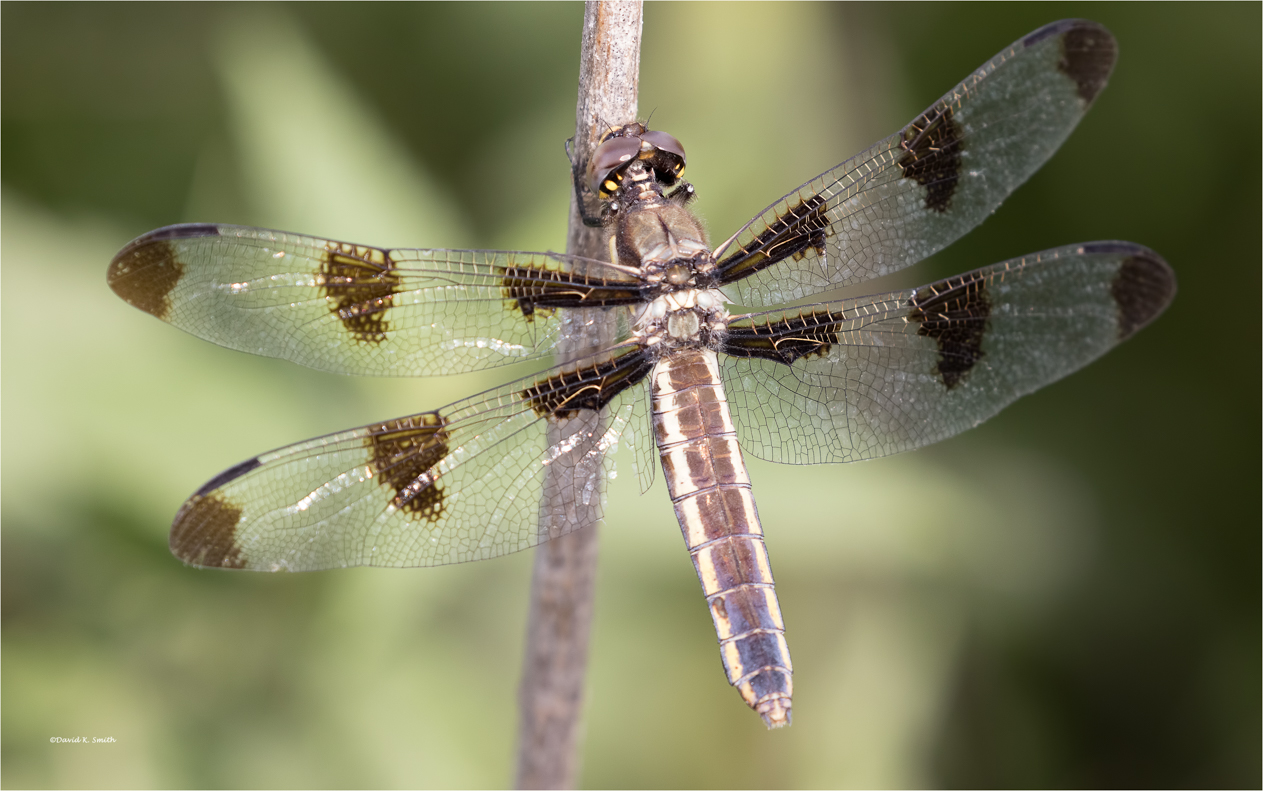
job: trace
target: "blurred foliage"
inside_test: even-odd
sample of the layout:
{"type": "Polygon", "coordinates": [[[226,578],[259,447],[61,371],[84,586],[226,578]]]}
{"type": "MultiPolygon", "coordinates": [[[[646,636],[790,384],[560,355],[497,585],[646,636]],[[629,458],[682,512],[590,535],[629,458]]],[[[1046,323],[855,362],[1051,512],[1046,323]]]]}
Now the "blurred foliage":
{"type": "MultiPolygon", "coordinates": [[[[912,284],[1071,241],[1120,237],[1153,246],[1178,270],[1181,294],[1162,319],[1102,361],[959,438],[919,453],[842,468],[752,465],[796,665],[795,726],[769,734],[724,682],[708,617],[661,485],[642,497],[627,473],[611,490],[592,647],[583,785],[631,787],[1260,786],[1260,579],[1258,314],[1225,304],[1228,293],[1260,295],[1260,5],[650,5],[646,11],[640,112],[685,141],[701,214],[720,238],[777,196],[901,125],[1010,41],[1058,17],[1089,16],[1113,29],[1122,57],[1109,87],[1062,151],[975,233],[890,285],[912,284]]],[[[560,249],[570,179],[560,143],[572,133],[581,5],[217,4],[4,4],[0,9],[3,396],[2,782],[5,787],[479,787],[509,782],[530,557],[419,571],[352,570],[291,577],[186,570],[166,553],[165,530],[181,500],[215,472],[272,446],[445,403],[509,375],[414,381],[354,381],[219,349],[167,328],[118,301],[103,284],[106,262],[133,235],[176,221],[242,222],[382,244],[560,249]],[[50,745],[51,736],[114,737],[109,745],[50,745]]]]}

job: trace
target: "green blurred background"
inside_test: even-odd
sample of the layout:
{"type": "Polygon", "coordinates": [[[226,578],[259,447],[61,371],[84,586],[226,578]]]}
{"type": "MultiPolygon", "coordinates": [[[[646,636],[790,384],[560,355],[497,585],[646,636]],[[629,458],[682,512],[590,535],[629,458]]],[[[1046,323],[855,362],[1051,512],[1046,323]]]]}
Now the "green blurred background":
{"type": "MultiPolygon", "coordinates": [[[[871,289],[910,285],[1064,243],[1117,237],[1153,246],[1176,268],[1181,292],[1165,316],[1114,353],[964,436],[918,453],[841,468],[751,464],[795,659],[795,726],[770,734],[725,684],[709,619],[661,483],[642,497],[625,452],[603,530],[581,784],[595,787],[1260,786],[1260,770],[1260,252],[1260,5],[1058,5],[652,5],[646,8],[640,110],[686,143],[699,211],[720,239],[774,198],[903,124],[1009,42],[1058,17],[1089,16],[1114,30],[1122,53],[1109,88],[1059,154],[982,227],[931,261],[871,289]]],[[[518,372],[427,380],[351,380],[216,348],[130,309],[104,286],[105,264],[131,237],[164,224],[197,220],[261,225],[385,245],[562,248],[569,180],[561,142],[573,132],[581,5],[100,5],[4,3],[2,16],[3,782],[4,787],[500,787],[510,781],[530,553],[468,566],[267,576],[187,570],[166,552],[166,528],[182,500],[217,471],[266,449],[346,427],[439,406],[518,372]],[[114,737],[109,745],[50,745],[51,736],[114,737]]]]}

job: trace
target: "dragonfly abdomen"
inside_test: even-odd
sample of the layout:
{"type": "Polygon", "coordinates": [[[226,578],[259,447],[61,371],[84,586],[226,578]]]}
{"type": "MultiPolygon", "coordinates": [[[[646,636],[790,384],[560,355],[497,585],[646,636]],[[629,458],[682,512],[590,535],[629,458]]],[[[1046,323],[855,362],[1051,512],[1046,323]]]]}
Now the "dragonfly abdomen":
{"type": "Polygon", "coordinates": [[[720,378],[716,352],[705,349],[680,351],[659,363],[653,373],[653,423],[661,461],[679,523],[704,592],[713,619],[728,680],[771,728],[786,725],[791,719],[792,667],[768,556],[750,484],[720,378]]]}

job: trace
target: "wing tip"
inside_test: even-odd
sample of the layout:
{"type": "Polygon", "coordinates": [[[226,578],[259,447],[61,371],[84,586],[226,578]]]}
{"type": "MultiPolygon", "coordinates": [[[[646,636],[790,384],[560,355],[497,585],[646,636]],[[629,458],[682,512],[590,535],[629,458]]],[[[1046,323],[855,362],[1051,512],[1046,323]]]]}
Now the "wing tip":
{"type": "Polygon", "coordinates": [[[1118,337],[1120,341],[1127,339],[1161,315],[1172,302],[1178,289],[1174,271],[1164,259],[1152,250],[1139,245],[1131,245],[1130,254],[1121,260],[1118,271],[1111,285],[1111,293],[1118,310],[1118,337]]]}
{"type": "Polygon", "coordinates": [[[1042,26],[1029,34],[1022,39],[1022,45],[1028,47],[1054,36],[1063,35],[1072,31],[1093,31],[1104,33],[1112,40],[1113,36],[1105,26],[1095,21],[1083,18],[1069,18],[1055,21],[1042,26]]]}
{"type": "Polygon", "coordinates": [[[237,528],[242,518],[243,509],[220,491],[224,486],[261,466],[260,458],[256,457],[224,470],[201,487],[182,505],[174,520],[169,538],[169,547],[173,555],[189,565],[208,568],[242,569],[247,567],[247,561],[237,541],[237,528]]]}
{"type": "Polygon", "coordinates": [[[128,243],[111,261],[107,271],[107,285],[122,299],[136,308],[163,320],[168,320],[172,305],[170,294],[184,274],[185,266],[177,257],[173,243],[178,240],[220,235],[219,226],[208,224],[183,224],[163,227],[142,235],[128,243]]]}
{"type": "Polygon", "coordinates": [[[248,564],[236,540],[237,527],[241,520],[242,509],[220,494],[195,494],[181,508],[174,520],[169,539],[169,548],[173,555],[188,565],[207,568],[244,569],[248,564]]]}
{"type": "Polygon", "coordinates": [[[1086,107],[1090,105],[1107,83],[1117,60],[1118,52],[1117,41],[1109,30],[1099,23],[1085,19],[1065,19],[1045,25],[1023,38],[1021,43],[1025,47],[1031,47],[1053,37],[1060,39],[1060,57],[1057,63],[1057,69],[1074,81],[1078,95],[1086,107]]]}

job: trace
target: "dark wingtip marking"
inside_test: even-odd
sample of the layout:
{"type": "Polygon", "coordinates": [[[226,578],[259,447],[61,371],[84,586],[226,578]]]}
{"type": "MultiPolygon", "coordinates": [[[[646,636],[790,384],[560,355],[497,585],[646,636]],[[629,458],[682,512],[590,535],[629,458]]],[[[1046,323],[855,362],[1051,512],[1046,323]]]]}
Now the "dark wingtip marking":
{"type": "Polygon", "coordinates": [[[901,145],[905,152],[898,162],[905,177],[913,179],[926,188],[925,207],[940,214],[946,212],[958,185],[961,168],[962,132],[949,106],[937,103],[903,129],[901,145]]]}
{"type": "Polygon", "coordinates": [[[1141,248],[1140,252],[1122,260],[1119,270],[1111,285],[1111,293],[1118,308],[1118,335],[1120,341],[1129,337],[1162,313],[1174,298],[1177,288],[1176,277],[1170,266],[1159,256],[1151,251],[1141,248]]]}
{"type": "Polygon", "coordinates": [[[204,496],[199,494],[190,498],[180,510],[174,521],[169,540],[170,551],[178,558],[191,565],[206,567],[236,569],[245,568],[246,562],[236,541],[236,529],[241,517],[242,509],[220,496],[204,496]]]}
{"type": "Polygon", "coordinates": [[[949,391],[957,386],[985,354],[980,346],[988,330],[991,307],[990,298],[985,280],[971,275],[961,275],[917,290],[907,304],[912,308],[907,319],[918,324],[917,334],[934,340],[938,345],[939,359],[935,371],[949,391]]]}
{"type": "Polygon", "coordinates": [[[168,233],[184,226],[175,226],[155,231],[133,240],[114,257],[107,270],[107,284],[121,298],[129,304],[162,320],[168,320],[172,305],[170,295],[185,272],[185,265],[176,258],[176,252],[171,240],[177,237],[168,233]]]}
{"type": "Polygon", "coordinates": [[[421,520],[435,522],[442,516],[445,506],[445,493],[437,480],[425,476],[448,452],[447,419],[437,413],[425,413],[382,423],[370,429],[369,447],[373,455],[372,465],[382,485],[389,487],[396,493],[392,501],[395,506],[421,520]]]}
{"type": "Polygon", "coordinates": [[[1106,28],[1088,21],[1077,21],[1064,31],[1061,40],[1062,56],[1058,63],[1058,69],[1076,82],[1078,96],[1089,106],[1107,83],[1117,59],[1118,51],[1116,40],[1106,28]]]}
{"type": "Polygon", "coordinates": [[[257,457],[228,468],[214,477],[196,491],[194,496],[203,496],[261,466],[261,461],[257,457]]]}

